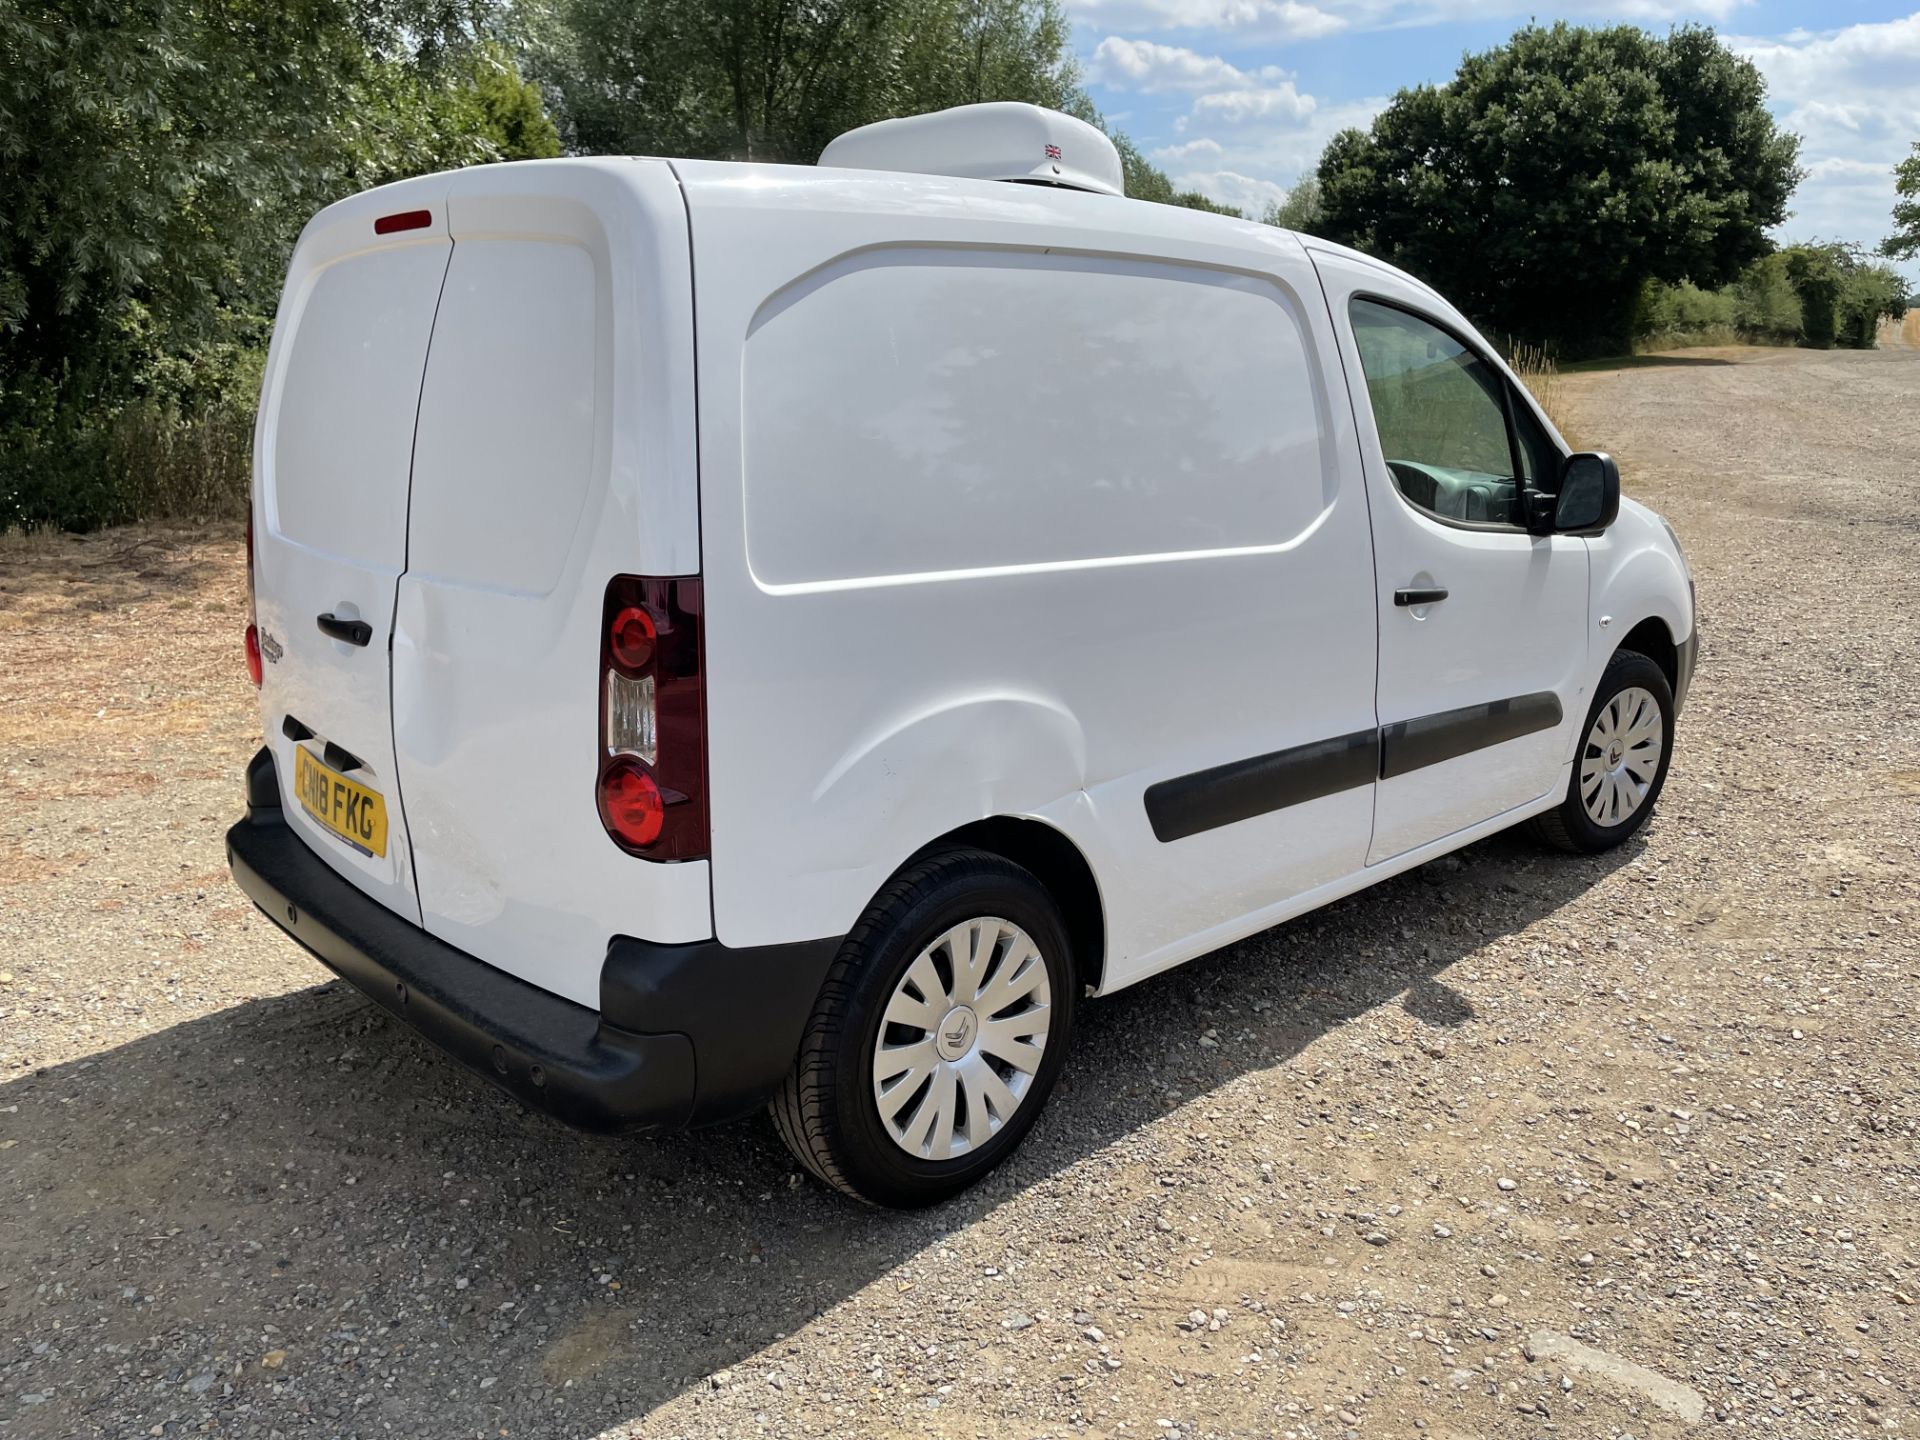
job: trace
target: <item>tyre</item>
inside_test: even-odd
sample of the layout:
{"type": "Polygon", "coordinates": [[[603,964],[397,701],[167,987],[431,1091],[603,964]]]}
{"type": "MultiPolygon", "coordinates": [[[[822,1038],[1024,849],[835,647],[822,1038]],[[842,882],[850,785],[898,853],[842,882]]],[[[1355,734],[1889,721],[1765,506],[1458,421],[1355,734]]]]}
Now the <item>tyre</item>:
{"type": "Polygon", "coordinates": [[[1652,659],[1633,651],[1620,650],[1608,662],[1585,721],[1584,736],[1563,803],[1533,820],[1536,835],[1553,846],[1578,853],[1597,853],[1622,843],[1644,825],[1666,781],[1674,740],[1674,715],[1671,689],[1665,674],[1652,659]]]}
{"type": "Polygon", "coordinates": [[[849,1195],[877,1205],[906,1208],[934,1204],[968,1188],[1002,1161],[1024,1137],[1052,1089],[1064,1059],[1079,986],[1063,920],[1047,891],[1031,873],[996,854],[955,848],[919,859],[889,883],[845,940],[824,983],[791,1073],[770,1106],[777,1129],[792,1152],[816,1177],[849,1195]]]}

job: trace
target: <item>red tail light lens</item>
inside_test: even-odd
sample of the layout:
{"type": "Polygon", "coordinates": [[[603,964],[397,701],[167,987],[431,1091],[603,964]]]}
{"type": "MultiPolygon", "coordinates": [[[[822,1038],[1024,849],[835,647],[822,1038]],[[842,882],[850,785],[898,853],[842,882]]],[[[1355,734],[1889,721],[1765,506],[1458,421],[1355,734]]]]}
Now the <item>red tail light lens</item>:
{"type": "Polygon", "coordinates": [[[611,835],[626,847],[641,850],[658,842],[665,826],[666,807],[660,786],[639,762],[623,759],[612,763],[602,777],[599,790],[599,807],[603,822],[611,835]]]}
{"type": "Polygon", "coordinates": [[[253,519],[250,509],[245,528],[247,610],[247,623],[245,631],[245,645],[247,672],[251,683],[257,687],[263,683],[263,664],[258,634],[255,601],[255,565],[253,519]]]}
{"type": "Polygon", "coordinates": [[[611,657],[617,665],[636,676],[652,662],[657,644],[657,629],[650,615],[643,607],[630,605],[622,608],[614,617],[609,628],[609,642],[611,657]]]}
{"type": "Polygon", "coordinates": [[[701,579],[618,576],[609,583],[604,601],[601,651],[599,753],[596,802],[604,827],[616,843],[632,854],[655,860],[700,859],[709,853],[709,823],[706,790],[701,579]]]}

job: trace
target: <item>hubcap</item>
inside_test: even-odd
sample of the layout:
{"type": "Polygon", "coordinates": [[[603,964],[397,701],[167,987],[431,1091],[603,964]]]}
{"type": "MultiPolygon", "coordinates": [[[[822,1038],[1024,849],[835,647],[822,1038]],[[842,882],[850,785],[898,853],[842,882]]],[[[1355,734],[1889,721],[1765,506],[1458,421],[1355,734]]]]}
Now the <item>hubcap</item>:
{"type": "Polygon", "coordinates": [[[969,1006],[955,1006],[941,1022],[937,1032],[936,1051],[943,1061],[957,1062],[964,1058],[977,1036],[978,1022],[974,1011],[969,1006]]]}
{"type": "Polygon", "coordinates": [[[1616,694],[1598,713],[1583,749],[1580,776],[1581,797],[1587,814],[1597,825],[1610,828],[1623,824],[1640,810],[1658,774],[1663,750],[1664,728],[1659,705],[1652,693],[1641,687],[1629,687],[1616,694]]]}
{"type": "Polygon", "coordinates": [[[985,1144],[1010,1119],[1029,1092],[1046,1043],[1051,1016],[1050,983],[1046,965],[1033,939],[1011,920],[983,916],[953,927],[925,948],[903,974],[885,1008],[872,1068],[873,1091],[879,1116],[897,1146],[923,1160],[948,1160],[985,1144]]]}

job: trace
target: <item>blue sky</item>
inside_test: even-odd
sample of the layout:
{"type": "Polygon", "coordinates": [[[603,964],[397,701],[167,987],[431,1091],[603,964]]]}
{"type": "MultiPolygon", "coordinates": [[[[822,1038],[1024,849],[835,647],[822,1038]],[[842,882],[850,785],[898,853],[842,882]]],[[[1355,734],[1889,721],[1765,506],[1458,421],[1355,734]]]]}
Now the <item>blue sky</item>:
{"type": "Polygon", "coordinates": [[[1802,164],[1811,172],[1795,194],[1782,239],[1823,238],[1875,244],[1890,231],[1893,166],[1920,137],[1920,7],[1908,0],[1599,0],[1553,5],[1491,0],[1064,0],[1091,93],[1103,111],[1179,183],[1256,214],[1310,169],[1329,136],[1347,125],[1364,125],[1397,88],[1451,78],[1462,53],[1495,45],[1528,19],[1637,23],[1660,33],[1673,23],[1706,22],[1762,69],[1776,115],[1804,138],[1802,164]]]}

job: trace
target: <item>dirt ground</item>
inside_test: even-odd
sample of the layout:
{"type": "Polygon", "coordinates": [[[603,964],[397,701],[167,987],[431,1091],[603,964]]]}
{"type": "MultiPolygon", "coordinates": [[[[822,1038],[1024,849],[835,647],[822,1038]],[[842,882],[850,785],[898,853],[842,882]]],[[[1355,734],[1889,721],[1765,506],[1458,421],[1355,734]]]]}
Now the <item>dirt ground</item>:
{"type": "Polygon", "coordinates": [[[527,1114],[402,1032],[258,918],[226,878],[221,842],[256,725],[242,664],[241,546],[233,536],[147,532],[0,542],[0,1436],[482,1436],[893,1434],[956,1437],[1672,1436],[1697,1428],[1822,1437],[1920,1426],[1920,883],[1920,349],[1687,353],[1562,379],[1574,433],[1621,456],[1629,489],[1671,517],[1697,569],[1705,648],[1669,787],[1645,837],[1608,857],[1572,860],[1503,836],[1084,1010],[1064,1086],[1020,1155],[975,1195],[918,1216],[865,1211],[802,1180],[763,1120],[656,1142],[595,1141],[527,1114]]]}

